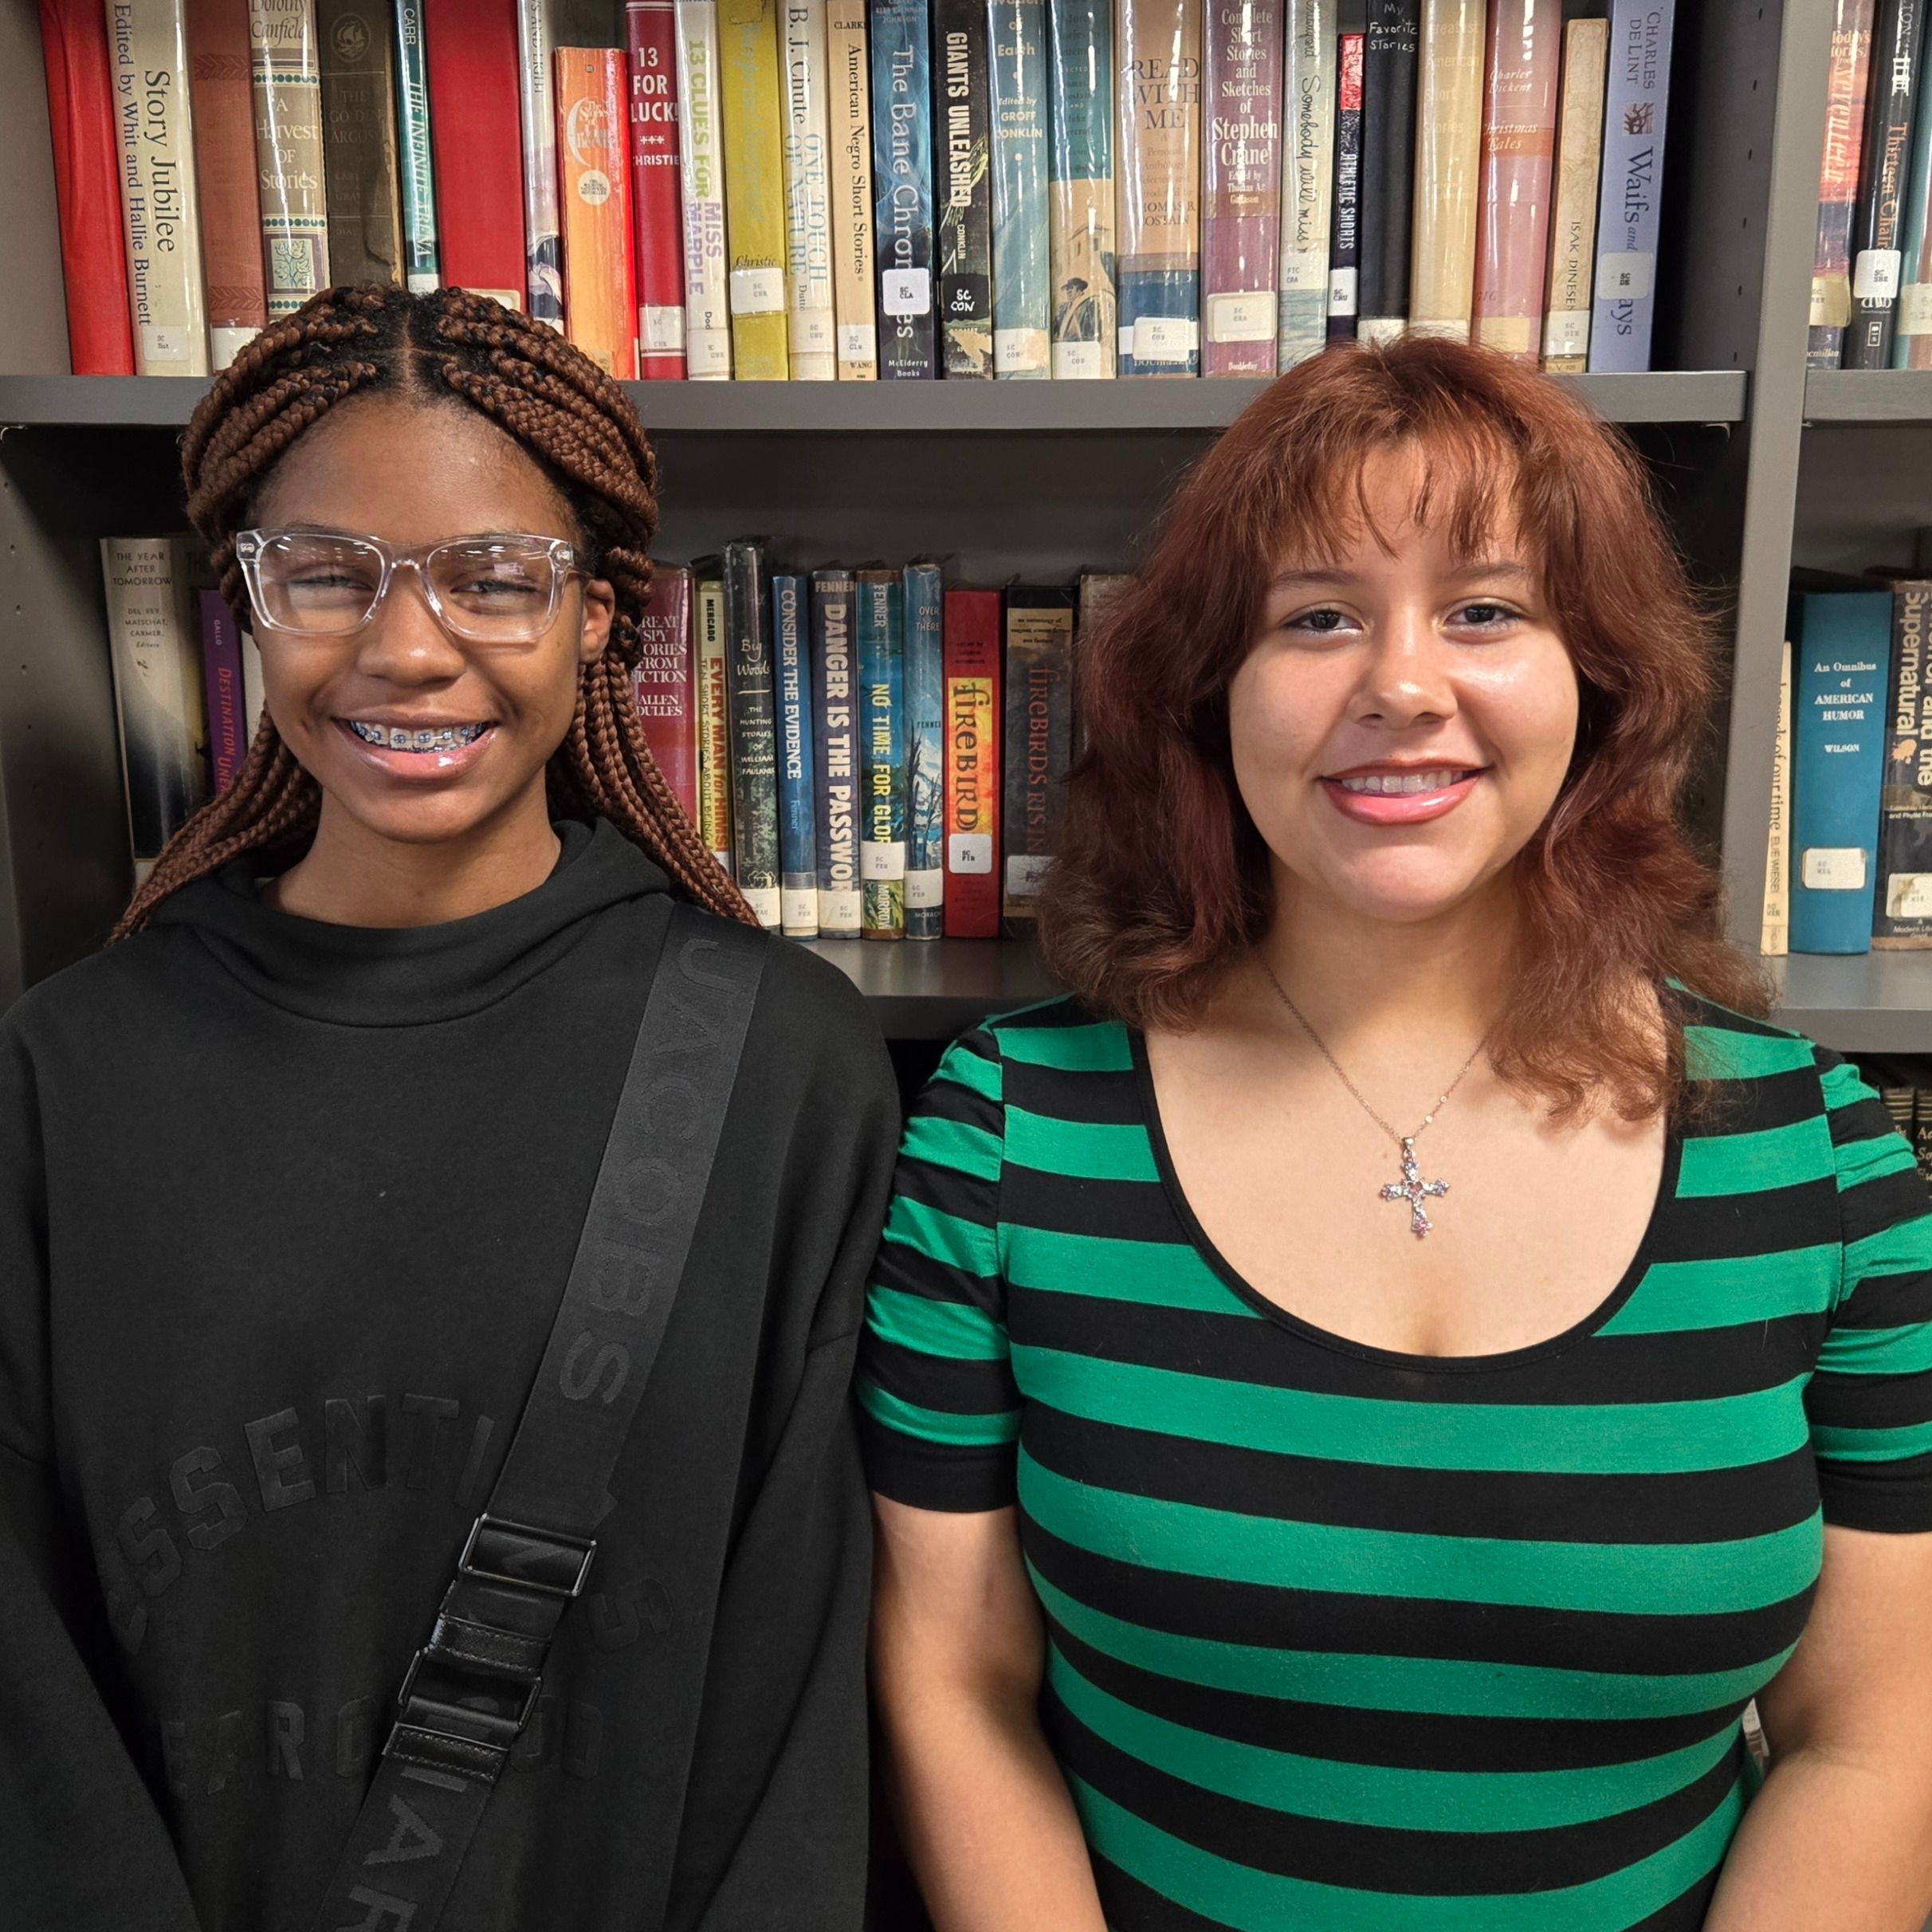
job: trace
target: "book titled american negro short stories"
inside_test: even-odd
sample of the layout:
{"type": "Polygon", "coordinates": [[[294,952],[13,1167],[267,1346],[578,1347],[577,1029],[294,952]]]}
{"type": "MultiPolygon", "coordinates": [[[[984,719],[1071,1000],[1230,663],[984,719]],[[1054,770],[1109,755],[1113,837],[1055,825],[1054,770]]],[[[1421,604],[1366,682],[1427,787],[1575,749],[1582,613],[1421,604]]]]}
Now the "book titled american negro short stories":
{"type": "Polygon", "coordinates": [[[874,380],[878,374],[869,52],[864,0],[825,0],[828,82],[829,194],[839,380],[874,380]]]}

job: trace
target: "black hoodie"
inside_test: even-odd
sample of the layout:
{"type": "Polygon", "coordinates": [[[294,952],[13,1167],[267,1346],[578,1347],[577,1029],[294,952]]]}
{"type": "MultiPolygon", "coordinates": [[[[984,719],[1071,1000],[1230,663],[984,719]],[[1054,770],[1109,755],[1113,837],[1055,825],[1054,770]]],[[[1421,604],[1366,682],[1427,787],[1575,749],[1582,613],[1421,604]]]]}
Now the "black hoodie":
{"type": "MultiPolygon", "coordinates": [[[[663,874],[611,827],[567,826],[558,867],[536,892],[472,919],[413,930],[331,927],[266,909],[244,866],[175,894],[146,933],[35,988],[0,1020],[0,1921],[37,1931],[307,1932],[362,1797],[392,1698],[506,1451],[563,1289],[670,910],[663,874]]],[[[443,1923],[447,1932],[518,1928],[846,1928],[860,1921],[865,1859],[867,1505],[844,1406],[863,1288],[890,1178],[897,1103],[877,1027],[842,975],[774,940],[685,1286],[617,1474],[589,1588],[559,1632],[537,1715],[495,1794],[443,1923]]]]}

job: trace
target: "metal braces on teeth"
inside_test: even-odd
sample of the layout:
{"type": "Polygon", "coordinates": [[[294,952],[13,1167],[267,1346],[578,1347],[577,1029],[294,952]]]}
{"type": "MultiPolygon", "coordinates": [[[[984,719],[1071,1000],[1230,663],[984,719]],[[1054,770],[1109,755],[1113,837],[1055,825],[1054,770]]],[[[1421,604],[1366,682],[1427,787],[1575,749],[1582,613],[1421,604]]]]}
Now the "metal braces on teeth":
{"type": "Polygon", "coordinates": [[[426,729],[411,729],[348,720],[351,730],[362,740],[374,746],[395,751],[421,752],[457,750],[475,741],[486,727],[478,724],[426,729]]]}

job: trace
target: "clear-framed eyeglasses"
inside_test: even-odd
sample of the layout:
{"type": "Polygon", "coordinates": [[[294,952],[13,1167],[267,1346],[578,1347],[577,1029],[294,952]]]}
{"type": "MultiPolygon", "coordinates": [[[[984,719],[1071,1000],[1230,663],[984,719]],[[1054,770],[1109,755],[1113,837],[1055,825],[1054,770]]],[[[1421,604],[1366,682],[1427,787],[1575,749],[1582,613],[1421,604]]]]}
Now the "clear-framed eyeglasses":
{"type": "Polygon", "coordinates": [[[298,528],[240,530],[234,541],[255,616],[269,630],[319,638],[339,638],[355,634],[375,618],[401,571],[414,571],[423,596],[444,627],[457,637],[483,645],[514,647],[536,643],[554,621],[568,579],[589,575],[568,540],[514,532],[468,536],[407,549],[354,532],[298,528]]]}

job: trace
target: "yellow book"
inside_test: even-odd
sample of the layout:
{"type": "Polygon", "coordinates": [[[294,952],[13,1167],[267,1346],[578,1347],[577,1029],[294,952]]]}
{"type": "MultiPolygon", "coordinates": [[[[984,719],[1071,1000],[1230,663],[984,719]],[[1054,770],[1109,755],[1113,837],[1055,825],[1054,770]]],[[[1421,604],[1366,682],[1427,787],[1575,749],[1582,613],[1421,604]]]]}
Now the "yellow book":
{"type": "Polygon", "coordinates": [[[1599,19],[1577,19],[1566,24],[1543,344],[1543,367],[1546,371],[1581,373],[1586,369],[1592,304],[1592,283],[1608,54],[1608,22],[1599,19]]]}
{"type": "Polygon", "coordinates": [[[781,127],[778,0],[719,0],[720,100],[724,145],[729,305],[736,375],[740,379],[785,380],[789,377],[785,264],[787,243],[781,127]]]}
{"type": "Polygon", "coordinates": [[[1410,332],[1468,340],[1472,309],[1485,55],[1485,9],[1481,0],[1423,0],[1414,185],[1410,332]]]}
{"type": "Polygon", "coordinates": [[[1783,645],[1777,717],[1769,815],[1767,858],[1760,952],[1769,956],[1782,956],[1789,952],[1789,808],[1793,689],[1793,650],[1788,639],[1783,645]]]}
{"type": "Polygon", "coordinates": [[[699,745],[699,827],[701,838],[727,875],[733,873],[729,705],[727,686],[724,587],[721,579],[705,579],[696,585],[696,690],[699,745]]]}

